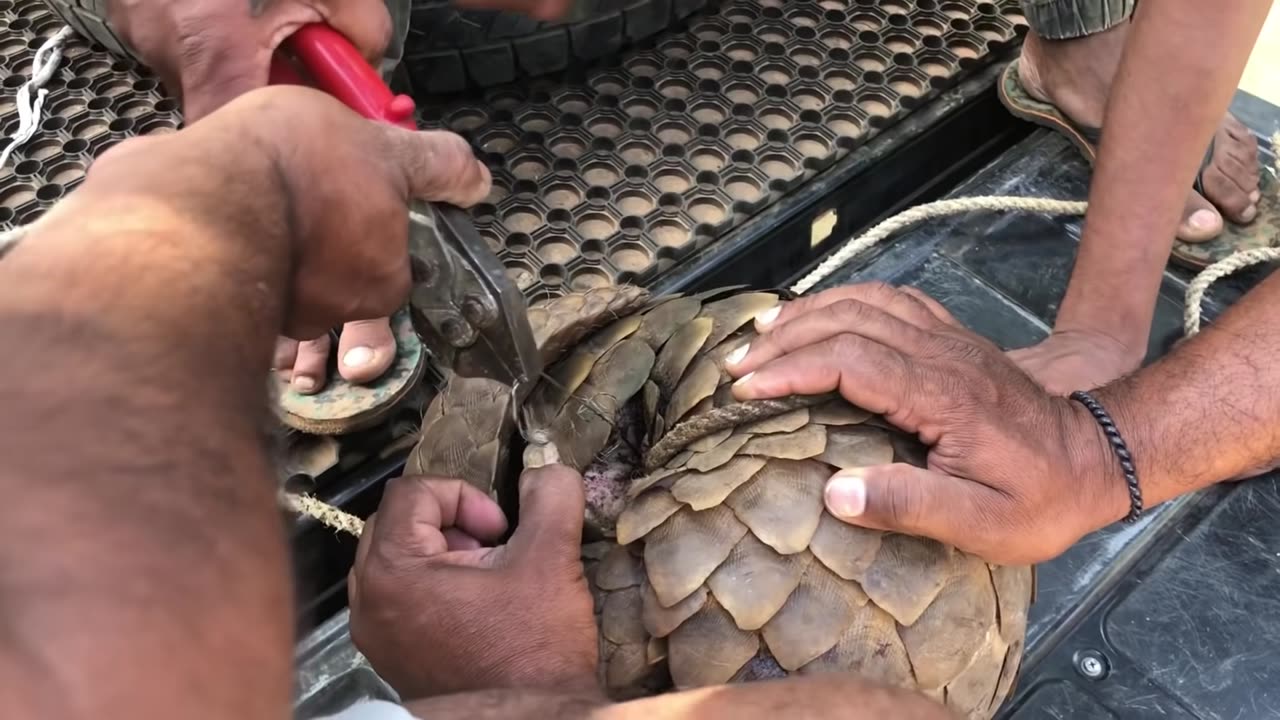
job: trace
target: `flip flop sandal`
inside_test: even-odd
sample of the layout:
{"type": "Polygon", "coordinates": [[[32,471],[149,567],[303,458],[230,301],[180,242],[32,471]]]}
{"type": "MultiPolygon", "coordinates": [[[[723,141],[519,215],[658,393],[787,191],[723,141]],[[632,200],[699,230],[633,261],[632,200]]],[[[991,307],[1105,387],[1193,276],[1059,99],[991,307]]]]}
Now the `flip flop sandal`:
{"type": "Polygon", "coordinates": [[[345,380],[337,373],[335,361],[331,356],[328,383],[319,393],[307,395],[295,392],[283,374],[273,373],[273,408],[278,419],[288,427],[313,435],[342,435],[371,427],[385,420],[414,390],[422,377],[426,363],[426,354],[412,323],[408,310],[403,308],[392,317],[391,324],[397,347],[396,357],[391,367],[381,377],[365,385],[356,385],[345,380]]]}
{"type": "MultiPolygon", "coordinates": [[[[1280,245],[1280,195],[1275,178],[1264,169],[1259,188],[1262,195],[1255,220],[1247,225],[1239,225],[1226,220],[1222,233],[1213,239],[1196,243],[1175,240],[1170,258],[1179,265],[1198,270],[1241,250],[1280,245]]],[[[1096,150],[1102,129],[1077,125],[1050,103],[1035,99],[1025,89],[1018,74],[1019,60],[1014,60],[1003,71],[999,85],[1000,100],[1015,117],[1055,130],[1067,138],[1092,165],[1096,160],[1096,150]]],[[[1215,143],[1211,142],[1205,153],[1193,187],[1204,196],[1203,174],[1212,161],[1215,143]]]]}

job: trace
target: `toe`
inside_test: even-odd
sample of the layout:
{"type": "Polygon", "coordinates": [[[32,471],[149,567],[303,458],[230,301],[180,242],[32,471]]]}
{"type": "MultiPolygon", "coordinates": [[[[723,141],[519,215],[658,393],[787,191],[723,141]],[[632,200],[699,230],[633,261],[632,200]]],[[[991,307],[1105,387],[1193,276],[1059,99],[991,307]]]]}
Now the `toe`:
{"type": "Polygon", "coordinates": [[[1226,218],[1235,223],[1246,223],[1252,221],[1257,213],[1259,173],[1256,138],[1233,117],[1227,116],[1217,132],[1213,158],[1202,174],[1204,192],[1208,198],[1226,218]]]}
{"type": "Polygon", "coordinates": [[[394,361],[396,353],[396,343],[390,327],[389,318],[351,322],[344,326],[339,342],[339,373],[348,381],[359,384],[371,382],[384,374],[394,361]]]}
{"type": "Polygon", "coordinates": [[[1185,207],[1180,225],[1177,232],[1177,238],[1185,242],[1195,243],[1208,241],[1218,236],[1223,231],[1223,218],[1211,203],[1198,193],[1193,192],[1185,207]]]}
{"type": "Polygon", "coordinates": [[[291,385],[296,392],[303,394],[313,394],[320,391],[325,386],[328,360],[332,342],[328,333],[319,338],[299,343],[296,359],[294,363],[291,385]]]}
{"type": "Polygon", "coordinates": [[[272,368],[281,373],[287,378],[294,364],[297,355],[298,347],[298,341],[282,336],[277,338],[273,359],[272,368]]]}

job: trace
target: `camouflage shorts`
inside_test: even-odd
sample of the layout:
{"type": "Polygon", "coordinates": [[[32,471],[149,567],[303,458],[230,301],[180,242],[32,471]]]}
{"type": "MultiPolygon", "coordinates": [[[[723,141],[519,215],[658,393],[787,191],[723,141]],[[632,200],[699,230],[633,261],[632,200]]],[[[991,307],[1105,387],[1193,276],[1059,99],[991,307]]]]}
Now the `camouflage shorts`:
{"type": "Polygon", "coordinates": [[[1070,39],[1092,34],[1108,29],[1129,18],[1138,0],[1023,0],[1023,8],[1029,24],[1038,36],[1048,39],[1070,39]]]}

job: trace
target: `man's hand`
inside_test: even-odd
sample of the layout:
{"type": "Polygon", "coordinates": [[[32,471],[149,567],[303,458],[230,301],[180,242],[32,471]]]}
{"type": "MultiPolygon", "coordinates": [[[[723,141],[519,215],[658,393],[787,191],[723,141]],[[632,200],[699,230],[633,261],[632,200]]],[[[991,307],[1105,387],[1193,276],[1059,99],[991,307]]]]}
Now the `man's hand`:
{"type": "Polygon", "coordinates": [[[1027,563],[1052,558],[1086,533],[1124,516],[1127,505],[1125,485],[1114,465],[1106,465],[1108,447],[1090,416],[1067,400],[1049,396],[990,342],[958,326],[941,305],[921,293],[873,284],[834,289],[785,304],[770,323],[756,322],[761,334],[732,372],[741,376],[734,390],[740,400],[838,391],[853,404],[883,415],[896,426],[916,434],[930,447],[927,469],[899,463],[838,473],[827,486],[826,503],[833,514],[854,524],[931,537],[1000,563],[1027,563]]]}
{"type": "Polygon", "coordinates": [[[391,38],[392,25],[384,0],[110,0],[108,7],[110,22],[146,64],[157,72],[171,92],[182,97],[186,122],[196,121],[237,96],[267,84],[270,61],[276,48],[302,25],[324,21],[349,38],[373,64],[380,59],[391,38]]]}
{"type": "Polygon", "coordinates": [[[349,582],[352,639],[376,670],[406,699],[460,691],[511,687],[594,690],[598,648],[590,595],[579,557],[585,499],[581,476],[560,465],[526,471],[520,482],[520,522],[507,545],[482,547],[499,539],[508,527],[499,507],[479,490],[461,481],[406,476],[389,482],[378,512],[366,522],[349,582]]]}
{"type": "Polygon", "coordinates": [[[1135,351],[1105,334],[1082,331],[1056,331],[1037,345],[1008,352],[1008,357],[1050,393],[1059,396],[1066,396],[1077,390],[1089,390],[1106,384],[1136,369],[1142,361],[1142,349],[1135,351]]]}
{"type": "Polygon", "coordinates": [[[414,132],[365,120],[321,92],[297,87],[272,87],[242,96],[203,122],[172,135],[138,138],[118,145],[93,165],[84,188],[59,212],[73,213],[80,201],[108,195],[122,208],[134,200],[164,207],[166,217],[178,217],[212,231],[214,244],[199,246],[190,238],[192,258],[203,249],[221,258],[255,264],[249,256],[283,254],[288,272],[289,301],[284,309],[284,330],[293,336],[312,337],[345,320],[373,317],[396,310],[408,294],[407,209],[412,197],[471,206],[489,191],[489,174],[462,139],[448,132],[414,132]]]}

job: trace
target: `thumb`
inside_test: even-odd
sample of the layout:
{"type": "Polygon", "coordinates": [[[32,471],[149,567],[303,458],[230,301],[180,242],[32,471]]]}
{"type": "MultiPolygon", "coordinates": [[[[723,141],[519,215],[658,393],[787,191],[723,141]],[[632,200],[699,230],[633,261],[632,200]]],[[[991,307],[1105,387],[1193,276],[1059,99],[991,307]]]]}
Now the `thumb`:
{"type": "Polygon", "coordinates": [[[584,522],[585,494],[582,477],[578,473],[563,465],[548,465],[543,467],[525,471],[520,478],[519,497],[519,523],[507,545],[515,562],[535,561],[541,563],[550,560],[565,560],[578,561],[584,522]]]}
{"type": "Polygon", "coordinates": [[[926,537],[981,555],[988,555],[990,550],[982,540],[991,534],[985,531],[993,506],[999,502],[999,494],[990,488],[977,483],[907,464],[894,464],[839,471],[829,480],[824,493],[826,507],[832,515],[850,524],[926,537]]]}
{"type": "Polygon", "coordinates": [[[239,96],[266,84],[271,53],[260,49],[247,49],[241,54],[220,51],[216,46],[207,46],[185,54],[179,71],[184,119],[191,124],[239,96]]]}
{"type": "Polygon", "coordinates": [[[390,142],[389,157],[399,164],[404,174],[410,196],[422,200],[447,202],[463,207],[469,207],[481,201],[490,192],[491,176],[487,167],[476,157],[465,140],[450,131],[410,131],[399,127],[385,126],[390,142]]]}

